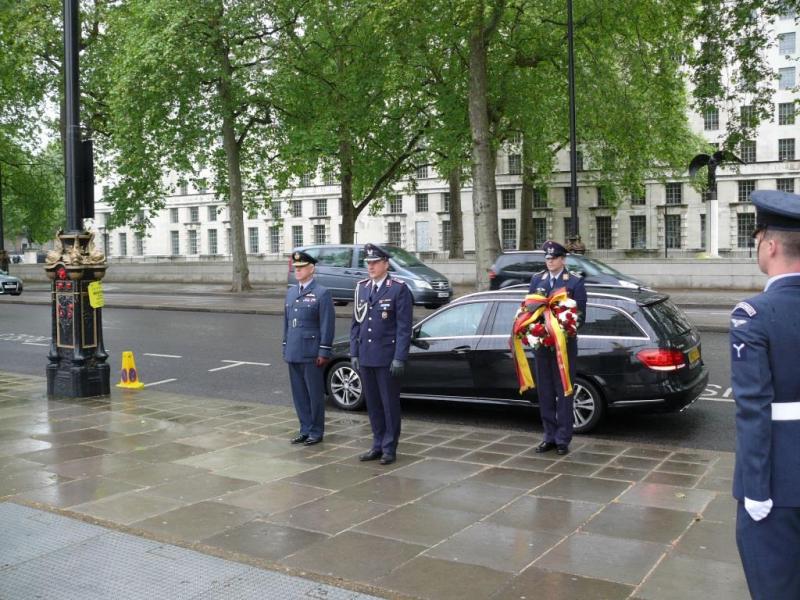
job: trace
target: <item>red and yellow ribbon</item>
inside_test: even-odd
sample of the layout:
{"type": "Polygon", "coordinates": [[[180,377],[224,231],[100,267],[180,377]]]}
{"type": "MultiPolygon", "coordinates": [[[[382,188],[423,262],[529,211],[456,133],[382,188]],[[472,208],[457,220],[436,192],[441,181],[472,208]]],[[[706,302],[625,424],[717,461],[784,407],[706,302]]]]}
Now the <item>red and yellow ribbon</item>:
{"type": "Polygon", "coordinates": [[[536,294],[527,294],[522,305],[526,309],[519,313],[514,322],[512,333],[512,352],[521,393],[536,386],[522,343],[518,335],[527,330],[528,326],[543,317],[545,329],[555,341],[555,352],[561,380],[565,395],[571,395],[573,390],[569,372],[569,362],[567,348],[567,337],[563,330],[553,309],[559,303],[568,299],[566,288],[559,288],[547,296],[536,294]]]}

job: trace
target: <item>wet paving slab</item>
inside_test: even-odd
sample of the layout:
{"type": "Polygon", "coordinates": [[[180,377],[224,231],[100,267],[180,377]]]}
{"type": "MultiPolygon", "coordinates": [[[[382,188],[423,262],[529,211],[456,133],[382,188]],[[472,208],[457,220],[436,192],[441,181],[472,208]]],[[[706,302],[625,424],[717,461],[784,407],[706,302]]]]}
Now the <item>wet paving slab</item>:
{"type": "Polygon", "coordinates": [[[731,454],[609,442],[584,436],[576,438],[567,457],[532,452],[539,439],[533,434],[405,420],[396,464],[359,463],[357,455],[370,445],[370,428],[365,414],[328,410],[325,441],[310,448],[288,444],[298,425],[292,408],[185,396],[146,390],[87,400],[46,399],[43,379],[0,372],[0,501],[36,507],[124,531],[277,570],[364,587],[385,598],[518,600],[522,597],[632,599],[746,597],[746,585],[734,544],[735,503],[729,495],[734,460],[731,454]]]}

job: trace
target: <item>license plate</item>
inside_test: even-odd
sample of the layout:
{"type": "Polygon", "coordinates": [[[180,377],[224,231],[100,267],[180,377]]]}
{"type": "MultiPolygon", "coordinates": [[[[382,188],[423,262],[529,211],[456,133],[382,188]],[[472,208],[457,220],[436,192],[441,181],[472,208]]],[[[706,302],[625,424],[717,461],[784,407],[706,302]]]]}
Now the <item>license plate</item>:
{"type": "Polygon", "coordinates": [[[695,347],[690,349],[687,354],[690,364],[693,365],[700,360],[700,351],[699,347],[695,347]]]}
{"type": "Polygon", "coordinates": [[[11,288],[16,289],[17,285],[14,283],[5,283],[3,284],[4,288],[11,289],[11,288]]]}
{"type": "Polygon", "coordinates": [[[443,298],[449,297],[449,292],[438,292],[436,297],[443,298]]]}

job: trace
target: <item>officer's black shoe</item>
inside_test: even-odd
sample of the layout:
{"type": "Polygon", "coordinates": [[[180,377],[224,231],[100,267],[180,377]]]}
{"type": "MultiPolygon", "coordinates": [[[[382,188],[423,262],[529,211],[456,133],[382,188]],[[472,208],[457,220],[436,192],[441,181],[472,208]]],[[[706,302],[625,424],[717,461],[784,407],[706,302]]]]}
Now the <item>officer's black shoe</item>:
{"type": "Polygon", "coordinates": [[[567,445],[560,445],[562,444],[558,445],[556,451],[558,455],[563,456],[569,453],[569,449],[567,445]]]}
{"type": "Polygon", "coordinates": [[[317,444],[321,442],[322,442],[322,437],[317,438],[307,437],[309,438],[304,441],[304,445],[309,446],[317,444]]]}
{"type": "Polygon", "coordinates": [[[371,461],[380,459],[382,456],[382,452],[378,450],[371,449],[371,450],[359,456],[359,460],[363,462],[364,461],[371,461]]]}
{"type": "Polygon", "coordinates": [[[394,463],[396,459],[395,455],[384,454],[380,459],[379,463],[382,465],[388,465],[394,463]]]}
{"type": "Polygon", "coordinates": [[[554,449],[558,446],[553,442],[543,441],[535,449],[535,453],[543,453],[548,452],[554,449]]]}
{"type": "Polygon", "coordinates": [[[291,439],[290,442],[292,444],[297,444],[304,443],[308,439],[308,435],[302,434],[299,435],[291,439]]]}

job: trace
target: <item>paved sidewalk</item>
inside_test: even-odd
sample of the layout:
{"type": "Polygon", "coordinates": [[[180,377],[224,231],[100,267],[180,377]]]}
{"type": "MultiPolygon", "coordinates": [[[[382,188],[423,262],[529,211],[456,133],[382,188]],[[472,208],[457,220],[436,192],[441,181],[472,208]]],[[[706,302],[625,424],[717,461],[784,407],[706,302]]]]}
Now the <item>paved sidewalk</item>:
{"type": "Polygon", "coordinates": [[[327,590],[307,594],[312,598],[360,598],[359,593],[386,598],[451,599],[634,599],[749,598],[734,543],[735,504],[730,495],[733,454],[607,442],[579,436],[567,457],[534,455],[534,435],[406,420],[397,463],[388,467],[356,461],[371,440],[366,414],[328,410],[325,442],[309,448],[287,444],[297,425],[292,408],[177,395],[148,390],[113,393],[110,399],[47,400],[43,379],[0,372],[0,526],[27,518],[15,531],[36,543],[0,545],[0,598],[20,598],[8,590],[35,590],[43,598],[70,597],[53,590],[103,579],[117,598],[293,598],[272,585],[284,576],[305,590],[327,590]],[[241,591],[255,581],[260,597],[241,591]],[[223,585],[244,576],[240,587],[223,585]]]}

